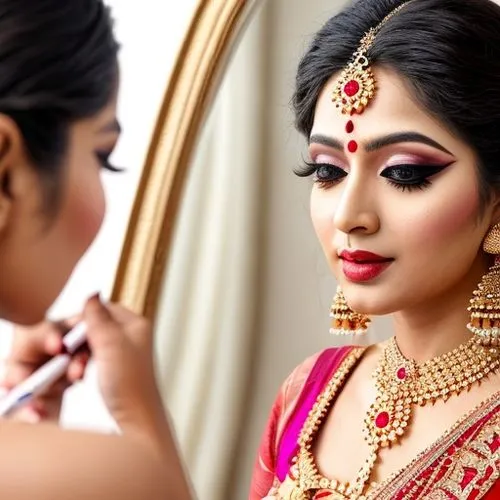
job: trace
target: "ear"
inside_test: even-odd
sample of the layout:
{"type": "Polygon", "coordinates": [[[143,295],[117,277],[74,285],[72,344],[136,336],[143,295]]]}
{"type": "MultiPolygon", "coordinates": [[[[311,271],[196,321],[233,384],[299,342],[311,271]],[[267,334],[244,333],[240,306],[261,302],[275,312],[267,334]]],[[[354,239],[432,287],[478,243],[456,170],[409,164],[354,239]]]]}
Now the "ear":
{"type": "Polygon", "coordinates": [[[23,192],[29,185],[29,178],[27,164],[27,156],[24,149],[24,143],[19,129],[17,125],[11,118],[4,114],[0,114],[0,233],[3,232],[8,225],[12,215],[14,203],[23,192]]]}
{"type": "Polygon", "coordinates": [[[494,195],[495,197],[493,201],[492,208],[491,222],[490,226],[493,227],[499,224],[500,224],[500,193],[494,195]]]}

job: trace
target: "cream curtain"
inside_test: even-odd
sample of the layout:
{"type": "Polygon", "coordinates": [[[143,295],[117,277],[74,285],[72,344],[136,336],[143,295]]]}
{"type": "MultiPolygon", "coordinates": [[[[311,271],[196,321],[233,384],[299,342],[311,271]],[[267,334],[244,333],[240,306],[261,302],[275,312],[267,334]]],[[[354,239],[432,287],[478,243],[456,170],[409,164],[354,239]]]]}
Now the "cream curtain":
{"type": "Polygon", "coordinates": [[[172,252],[167,268],[156,326],[158,367],[161,384],[198,497],[202,500],[222,500],[227,485],[243,412],[246,388],[251,366],[256,296],[256,272],[260,214],[259,190],[262,179],[262,141],[264,58],[265,25],[263,12],[259,12],[250,25],[232,61],[197,149],[184,196],[172,252]]]}

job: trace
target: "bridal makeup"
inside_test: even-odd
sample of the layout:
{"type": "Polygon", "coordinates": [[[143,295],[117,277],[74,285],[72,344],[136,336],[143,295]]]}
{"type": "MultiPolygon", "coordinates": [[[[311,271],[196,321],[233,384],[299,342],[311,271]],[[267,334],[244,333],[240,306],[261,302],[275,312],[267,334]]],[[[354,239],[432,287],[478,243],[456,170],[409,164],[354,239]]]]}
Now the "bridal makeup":
{"type": "Polygon", "coordinates": [[[336,76],[326,85],[318,101],[309,144],[309,160],[298,175],[312,177],[311,214],[313,225],[328,261],[352,308],[373,314],[383,314],[411,306],[435,293],[440,293],[470,268],[477,257],[476,243],[487,229],[486,219],[478,221],[480,202],[475,152],[418,105],[402,80],[389,70],[376,69],[374,74],[379,86],[376,96],[362,114],[347,115],[339,112],[331,98],[332,85],[337,81],[336,76]],[[366,257],[358,258],[364,251],[387,259],[383,265],[366,257]],[[359,253],[357,258],[342,258],[343,250],[359,253]],[[349,234],[350,248],[345,246],[349,234]]]}

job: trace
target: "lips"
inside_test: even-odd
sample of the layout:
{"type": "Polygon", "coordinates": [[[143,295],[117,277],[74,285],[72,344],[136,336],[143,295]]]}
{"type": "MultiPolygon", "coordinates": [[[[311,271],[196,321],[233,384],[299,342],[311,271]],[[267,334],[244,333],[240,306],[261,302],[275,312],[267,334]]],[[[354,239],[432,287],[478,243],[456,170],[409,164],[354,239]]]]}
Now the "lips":
{"type": "Polygon", "coordinates": [[[385,271],[390,266],[394,259],[384,257],[367,251],[359,250],[351,251],[345,250],[341,252],[340,257],[342,260],[344,274],[348,280],[355,282],[365,282],[373,280],[385,271]]]}

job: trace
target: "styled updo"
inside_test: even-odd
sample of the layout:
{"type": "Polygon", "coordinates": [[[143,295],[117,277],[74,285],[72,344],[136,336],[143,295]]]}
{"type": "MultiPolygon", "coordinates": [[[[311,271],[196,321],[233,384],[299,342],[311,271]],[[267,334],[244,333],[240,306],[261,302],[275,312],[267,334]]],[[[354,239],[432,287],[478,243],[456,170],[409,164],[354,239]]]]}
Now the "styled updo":
{"type": "Polygon", "coordinates": [[[368,54],[371,65],[391,69],[406,81],[417,102],[475,150],[479,159],[479,174],[481,198],[486,202],[494,188],[500,187],[500,7],[491,0],[383,0],[357,0],[327,22],[316,35],[299,65],[293,102],[297,129],[308,138],[311,132],[317,100],[322,89],[329,79],[346,66],[364,34],[371,28],[377,26],[389,13],[402,4],[408,4],[383,26],[368,54]]]}
{"type": "Polygon", "coordinates": [[[51,201],[56,201],[63,157],[67,146],[69,125],[78,120],[94,115],[106,106],[116,91],[118,76],[117,52],[118,46],[113,34],[110,13],[101,0],[0,0],[0,113],[10,116],[16,122],[24,139],[26,148],[38,172],[51,190],[51,201]]]}

